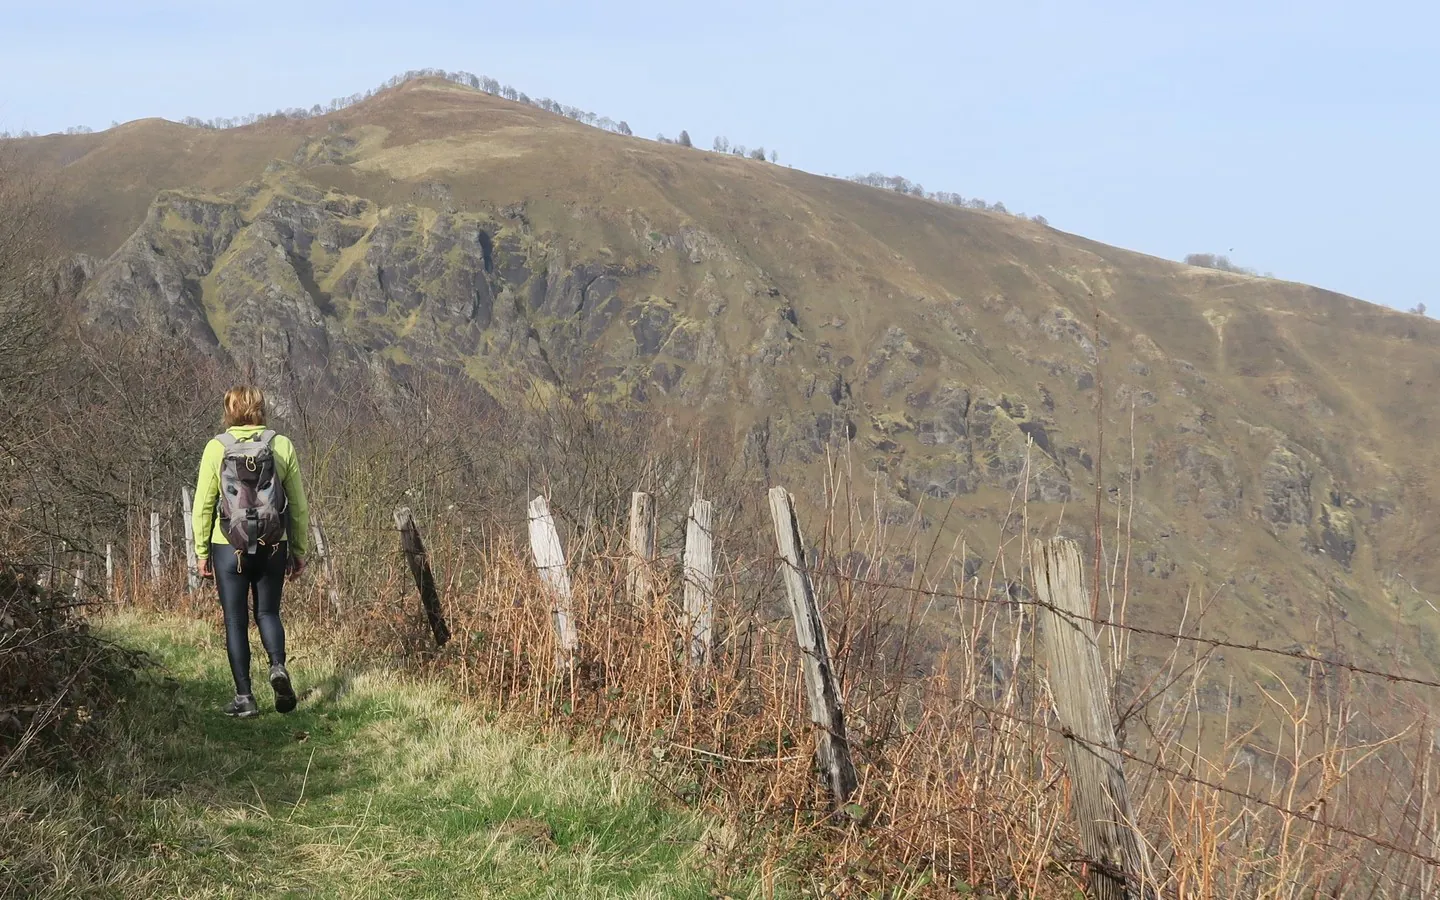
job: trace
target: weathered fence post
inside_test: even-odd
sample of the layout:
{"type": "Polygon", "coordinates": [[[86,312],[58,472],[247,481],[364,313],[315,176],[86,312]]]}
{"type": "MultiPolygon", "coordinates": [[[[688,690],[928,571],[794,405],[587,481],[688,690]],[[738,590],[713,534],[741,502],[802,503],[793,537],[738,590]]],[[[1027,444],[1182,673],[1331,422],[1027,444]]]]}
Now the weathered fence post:
{"type": "Polygon", "coordinates": [[[1134,828],[1126,782],[1116,739],[1108,687],[1090,615],[1089,599],[1083,584],[1081,554],[1075,541],[1060,538],[1033,542],[1034,573],[1040,607],[1041,627],[1051,689],[1059,719],[1066,733],[1066,754],[1070,769],[1074,809],[1084,851],[1093,859],[1091,885],[1096,900],[1123,900],[1140,896],[1140,879],[1146,867],[1142,847],[1134,828]]]}
{"type": "Polygon", "coordinates": [[[86,567],[83,563],[76,569],[72,596],[72,600],[78,604],[81,599],[83,589],[86,567]]]}
{"type": "Polygon", "coordinates": [[[37,577],[37,586],[44,590],[49,590],[52,586],[58,584],[59,580],[56,574],[58,564],[57,553],[52,542],[49,547],[48,562],[37,577]]]}
{"type": "Polygon", "coordinates": [[[857,777],[850,755],[841,698],[831,667],[825,629],[805,560],[802,539],[791,496],[782,486],[770,489],[769,498],[786,589],[790,603],[802,659],[802,666],[812,721],[820,729],[816,752],[819,765],[826,779],[837,808],[843,808],[857,786],[857,777]]]}
{"type": "Polygon", "coordinates": [[[326,537],[319,519],[312,511],[312,532],[313,550],[321,563],[325,580],[327,598],[338,620],[343,611],[333,558],[330,553],[326,537]]]}
{"type": "Polygon", "coordinates": [[[572,606],[572,591],[560,538],[546,500],[543,496],[537,496],[529,503],[529,533],[531,546],[537,569],[551,599],[553,619],[557,635],[562,666],[569,666],[578,647],[578,636],[573,619],[572,606]]]}
{"type": "Polygon", "coordinates": [[[631,599],[638,605],[649,601],[653,590],[652,568],[656,553],[656,510],[653,497],[646,492],[633,492],[629,525],[629,553],[627,561],[627,582],[631,599]]]}
{"type": "Polygon", "coordinates": [[[426,551],[417,525],[409,507],[400,507],[394,513],[394,521],[401,537],[401,544],[418,591],[436,646],[441,647],[447,643],[451,635],[444,618],[440,599],[426,551]]]}
{"type": "Polygon", "coordinates": [[[107,542],[105,546],[105,597],[107,601],[113,602],[114,598],[114,569],[113,546],[111,542],[107,542]]]}
{"type": "Polygon", "coordinates": [[[157,583],[160,579],[162,570],[161,565],[161,546],[160,513],[153,508],[150,514],[150,567],[151,581],[157,583]]]}
{"type": "Polygon", "coordinates": [[[713,645],[713,602],[712,502],[698,498],[692,502],[687,522],[684,556],[684,606],[688,644],[688,658],[693,666],[700,667],[709,663],[713,645]]]}
{"type": "Polygon", "coordinates": [[[195,546],[195,539],[192,514],[193,506],[193,496],[190,488],[182,488],[182,505],[183,527],[185,539],[185,554],[187,570],[187,588],[193,594],[199,588],[199,566],[195,546]]]}

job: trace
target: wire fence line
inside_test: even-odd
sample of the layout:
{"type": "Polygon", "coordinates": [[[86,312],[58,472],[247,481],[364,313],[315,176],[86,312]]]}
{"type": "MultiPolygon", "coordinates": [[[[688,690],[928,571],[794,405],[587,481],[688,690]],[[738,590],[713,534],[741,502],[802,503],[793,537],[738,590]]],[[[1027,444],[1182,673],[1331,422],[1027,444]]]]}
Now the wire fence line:
{"type": "Polygon", "coordinates": [[[1073,621],[1081,621],[1134,634],[1203,645],[1215,649],[1229,649],[1267,654],[1304,662],[1336,667],[1358,675],[1380,678],[1393,683],[1404,683],[1430,688],[1440,688],[1440,681],[1409,674],[1384,670],[1306,652],[1264,645],[1257,642],[1247,643],[1151,628],[1105,618],[1078,615],[1033,597],[983,596],[887,582],[842,574],[812,567],[812,577],[837,580],[867,588],[905,592],[936,599],[946,599],[1007,607],[1028,606],[1044,609],[1073,621]]]}
{"type": "MultiPolygon", "coordinates": [[[[1358,675],[1377,678],[1393,683],[1440,689],[1440,681],[1412,674],[1381,669],[1304,651],[1266,645],[1259,642],[1244,642],[1137,625],[1100,616],[1079,615],[1034,597],[980,595],[890,582],[843,573],[813,565],[805,567],[812,579],[834,581],[874,590],[886,590],[912,594],[931,599],[952,600],[1006,607],[1025,606],[1044,609],[1073,621],[1080,621],[1133,634],[1199,645],[1218,650],[1231,650],[1258,653],[1337,668],[1358,675]]],[[[778,555],[772,553],[741,567],[745,570],[779,567],[783,562],[778,555]]],[[[624,553],[592,553],[592,559],[619,564],[627,559],[624,553]]]]}
{"type": "MultiPolygon", "coordinates": [[[[1265,645],[1258,642],[1247,643],[1134,625],[1103,617],[1080,615],[1032,596],[989,596],[941,590],[850,575],[821,566],[806,566],[807,573],[819,583],[829,582],[875,590],[884,590],[936,599],[945,599],[1004,607],[1027,606],[1046,610],[1070,620],[1173,641],[1182,641],[1214,649],[1226,649],[1267,654],[1309,664],[1334,667],[1358,675],[1378,678],[1390,683],[1408,684],[1426,688],[1440,688],[1440,681],[1409,674],[1383,670],[1307,652],[1265,645]]],[[[1403,855],[1427,866],[1440,867],[1440,856],[1403,845],[1387,838],[1325,819],[1305,809],[1296,808],[1151,759],[1123,747],[1108,748],[1126,760],[1177,781],[1229,796],[1247,805],[1264,808],[1291,819],[1370,844],[1376,848],[1403,855]]],[[[1103,744],[1080,737],[1072,728],[1044,722],[979,702],[972,696],[931,693],[988,715],[998,716],[1084,745],[1096,753],[1107,749],[1103,744]]],[[[762,560],[751,561],[752,568],[780,567],[784,560],[772,553],[762,560]]],[[[595,558],[619,562],[625,560],[624,554],[601,554],[595,558]]],[[[1423,833],[1416,827],[1417,840],[1423,833]]]]}
{"type": "MultiPolygon", "coordinates": [[[[868,589],[900,592],[930,599],[958,601],[1004,607],[1030,607],[1047,610],[1064,618],[1137,635],[1204,646],[1212,649],[1263,654],[1299,662],[1328,666],[1361,676],[1376,678],[1395,684],[1405,684],[1440,690],[1440,680],[1406,672],[1397,672],[1310,652],[1262,644],[1143,626],[1099,616],[1086,616],[1062,609],[1033,596],[986,595],[899,583],[845,573],[834,568],[812,565],[806,566],[809,576],[820,581],[839,582],[868,589]]],[[[463,535],[462,540],[484,543],[484,536],[493,529],[520,528],[529,523],[526,516],[498,517],[488,515],[463,535]]],[[[359,534],[390,538],[395,534],[395,526],[387,524],[336,524],[332,525],[337,541],[359,534]]],[[[772,551],[734,566],[734,571],[746,573],[760,569],[780,567],[782,559],[772,551]]],[[[588,553],[592,561],[622,564],[628,557],[622,552],[607,552],[601,547],[588,553]]],[[[72,577],[75,569],[55,565],[53,577],[72,577]]],[[[80,579],[87,593],[100,584],[87,573],[80,579]]],[[[398,545],[385,552],[387,556],[404,557],[398,545]]]]}
{"type": "Polygon", "coordinates": [[[947,700],[1028,727],[1039,729],[1085,746],[1096,752],[1117,752],[1127,760],[1179,781],[1224,794],[1247,803],[1267,808],[1284,816],[1311,824],[1321,828],[1361,840],[1383,849],[1404,854],[1427,865],[1440,867],[1440,857],[1402,846],[1380,836],[1365,833],[1334,822],[1328,822],[1311,813],[1284,805],[1252,793],[1229,787],[1215,780],[1204,778],[1145,757],[1123,748],[1108,748],[1101,744],[1084,738],[1065,726],[1041,721],[979,702],[970,696],[936,693],[947,700]]]}

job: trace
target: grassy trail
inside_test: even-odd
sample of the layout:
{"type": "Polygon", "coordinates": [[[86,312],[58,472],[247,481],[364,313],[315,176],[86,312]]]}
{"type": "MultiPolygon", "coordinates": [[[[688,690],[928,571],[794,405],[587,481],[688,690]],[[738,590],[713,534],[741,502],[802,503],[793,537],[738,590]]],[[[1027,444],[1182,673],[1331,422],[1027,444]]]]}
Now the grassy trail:
{"type": "Polygon", "coordinates": [[[659,807],[638,778],[611,759],[482,721],[480,712],[447,698],[441,689],[368,672],[351,675],[306,651],[316,638],[297,640],[292,668],[303,703],[288,717],[274,713],[268,686],[256,689],[263,713],[257,720],[233,721],[217,713],[232,693],[221,640],[215,629],[197,622],[128,617],[103,622],[109,637],[152,654],[160,664],[128,698],[116,742],[97,770],[78,778],[26,775],[0,783],[0,893],[129,897],[704,897],[757,894],[754,883],[717,885],[709,871],[715,859],[697,849],[707,836],[706,822],[691,814],[659,807]]]}

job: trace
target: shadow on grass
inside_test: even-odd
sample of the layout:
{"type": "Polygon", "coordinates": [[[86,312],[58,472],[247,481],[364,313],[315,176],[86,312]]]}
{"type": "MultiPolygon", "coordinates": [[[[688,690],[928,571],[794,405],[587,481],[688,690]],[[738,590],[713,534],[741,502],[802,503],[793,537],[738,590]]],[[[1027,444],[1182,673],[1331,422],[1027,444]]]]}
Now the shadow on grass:
{"type": "Polygon", "coordinates": [[[261,715],[249,720],[230,719],[220,712],[234,694],[221,640],[214,630],[195,622],[122,620],[107,624],[106,631],[120,643],[145,649],[156,663],[125,698],[124,745],[96,793],[113,796],[112,813],[130,819],[129,846],[146,848],[145,877],[185,896],[230,895],[236,889],[282,896],[626,896],[707,897],[714,879],[686,861],[701,831],[690,818],[657,808],[646,791],[616,790],[612,760],[569,753],[566,747],[479,723],[473,713],[419,687],[387,684],[379,673],[335,669],[297,656],[290,666],[301,701],[291,714],[276,713],[267,683],[256,682],[261,715]]]}
{"type": "Polygon", "coordinates": [[[272,818],[306,801],[317,801],[337,792],[363,792],[378,781],[375,772],[354,764],[346,745],[384,713],[372,703],[345,701],[355,674],[351,671],[325,672],[317,683],[305,687],[303,668],[294,672],[301,703],[289,714],[276,713],[268,686],[260,679],[255,690],[262,714],[255,719],[233,719],[220,712],[233,696],[233,686],[223,662],[223,647],[201,647],[177,640],[163,640],[149,649],[157,667],[140,678],[127,701],[136,718],[130,722],[138,769],[162,774],[154,789],[208,806],[250,809],[272,818]],[[221,665],[207,657],[219,653],[221,665]]]}

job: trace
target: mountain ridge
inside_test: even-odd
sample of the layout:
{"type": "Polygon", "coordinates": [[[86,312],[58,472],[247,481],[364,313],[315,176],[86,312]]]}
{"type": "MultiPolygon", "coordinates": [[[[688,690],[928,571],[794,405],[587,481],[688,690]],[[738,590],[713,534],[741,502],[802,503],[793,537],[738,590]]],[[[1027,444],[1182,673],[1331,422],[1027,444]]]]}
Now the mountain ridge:
{"type": "Polygon", "coordinates": [[[1035,518],[1084,534],[1064,508],[1093,498],[1099,398],[1103,389],[1105,515],[1113,523],[1134,486],[1138,612],[1170,620],[1191,586],[1215,595],[1226,629],[1272,640],[1303,640],[1322,607],[1341,608],[1357,653],[1440,661],[1440,628],[1419,593],[1440,589],[1427,398],[1440,383],[1440,329],[1428,320],[1300,284],[1202,269],[1095,242],[1010,215],[965,209],[757,161],[616,135],[455,84],[418,79],[331,114],[214,131],[146,120],[104,133],[16,141],[21,163],[53,178],[63,199],[59,227],[66,247],[93,256],[81,300],[93,326],[170,329],[280,385],[297,375],[319,386],[348,372],[383,381],[422,367],[464,376],[497,403],[538,383],[584,382],[611,399],[731,418],[748,445],[765,444],[779,469],[815,467],[828,448],[843,446],[879,481],[880,515],[900,520],[954,508],[967,535],[997,530],[1016,490],[1027,487],[1035,518]]]}

